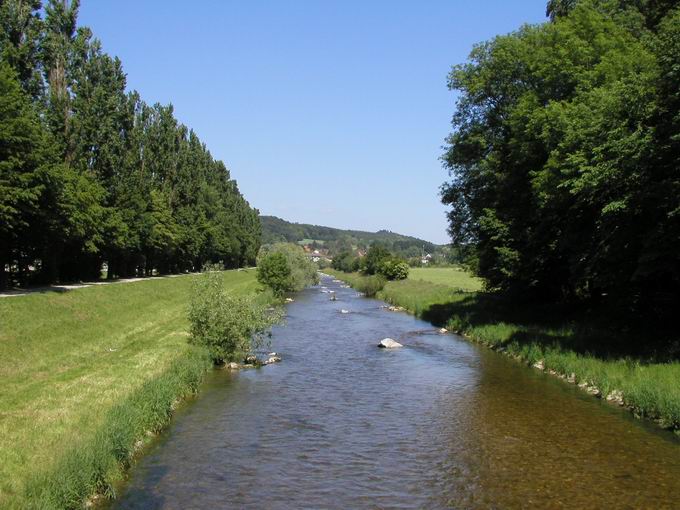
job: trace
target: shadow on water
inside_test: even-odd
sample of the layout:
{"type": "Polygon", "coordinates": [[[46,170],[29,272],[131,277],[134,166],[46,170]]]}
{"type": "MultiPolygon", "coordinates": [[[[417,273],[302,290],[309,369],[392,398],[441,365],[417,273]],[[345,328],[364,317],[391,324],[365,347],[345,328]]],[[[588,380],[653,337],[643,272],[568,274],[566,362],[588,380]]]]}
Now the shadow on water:
{"type": "Polygon", "coordinates": [[[178,509],[197,508],[389,508],[632,507],[672,508],[680,490],[680,446],[669,434],[651,433],[624,413],[580,394],[571,386],[526,369],[493,352],[436,330],[430,325],[407,314],[385,311],[377,300],[358,298],[354,292],[325,279],[323,285],[336,291],[339,301],[332,301],[319,287],[303,291],[288,308],[287,325],[274,328],[272,348],[283,356],[281,364],[235,373],[219,370],[209,376],[200,397],[177,414],[171,426],[133,469],[129,483],[113,507],[178,509]],[[405,347],[393,350],[378,349],[376,343],[386,336],[399,340],[405,347]]]}

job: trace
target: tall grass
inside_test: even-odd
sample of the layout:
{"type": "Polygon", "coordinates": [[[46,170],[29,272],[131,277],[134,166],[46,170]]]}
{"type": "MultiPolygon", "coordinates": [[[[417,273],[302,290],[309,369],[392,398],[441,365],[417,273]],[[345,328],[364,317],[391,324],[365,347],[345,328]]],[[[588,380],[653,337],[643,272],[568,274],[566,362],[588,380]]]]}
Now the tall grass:
{"type": "Polygon", "coordinates": [[[212,362],[205,349],[196,348],[187,352],[186,356],[173,362],[165,372],[147,382],[123,401],[108,410],[98,429],[79,441],[49,468],[29,478],[25,491],[25,498],[20,504],[20,508],[50,509],[81,508],[86,497],[96,494],[111,498],[115,496],[115,485],[122,480],[123,472],[129,467],[135,452],[149,434],[160,432],[170,419],[175,402],[195,392],[212,362]]]}
{"type": "MultiPolygon", "coordinates": [[[[131,450],[147,430],[156,430],[166,422],[172,401],[193,391],[200,375],[207,369],[205,350],[189,345],[187,312],[194,275],[85,288],[64,293],[50,292],[0,299],[0,482],[0,508],[61,507],[79,506],[95,489],[111,494],[112,483],[124,469],[131,450]]],[[[224,283],[233,295],[254,295],[259,289],[254,270],[223,272],[224,283]]]]}
{"type": "MultiPolygon", "coordinates": [[[[388,282],[378,297],[406,309],[427,321],[464,335],[468,338],[519,359],[529,365],[535,365],[582,386],[603,398],[616,398],[638,416],[657,420],[661,426],[680,432],[680,362],[660,356],[652,350],[637,349],[633,346],[654,345],[653,338],[639,338],[640,332],[618,332],[602,322],[598,323],[572,310],[555,308],[545,305],[514,303],[489,294],[461,290],[461,282],[467,281],[454,268],[421,269],[404,281],[388,282]],[[448,270],[450,279],[445,278],[448,270]]],[[[358,286],[363,276],[330,271],[337,277],[358,286]]]]}
{"type": "Polygon", "coordinates": [[[328,269],[335,275],[341,275],[342,279],[345,281],[355,289],[368,297],[373,297],[385,287],[386,281],[384,278],[378,275],[365,276],[358,273],[343,273],[328,269]]]}

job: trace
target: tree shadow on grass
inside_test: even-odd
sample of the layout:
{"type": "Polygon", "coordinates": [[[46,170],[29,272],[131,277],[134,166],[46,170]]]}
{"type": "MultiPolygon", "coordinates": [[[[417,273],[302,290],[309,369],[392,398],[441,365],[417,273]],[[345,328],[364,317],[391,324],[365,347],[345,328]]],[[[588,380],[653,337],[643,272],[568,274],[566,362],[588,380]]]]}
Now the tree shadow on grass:
{"type": "Polygon", "coordinates": [[[634,358],[640,361],[668,361],[678,358],[665,333],[652,331],[643,324],[622,321],[613,315],[572,306],[523,301],[492,293],[472,293],[461,298],[444,303],[433,304],[422,311],[421,317],[437,326],[457,325],[457,329],[464,331],[481,327],[498,328],[498,336],[507,335],[502,341],[495,342],[500,345],[515,343],[521,346],[534,344],[589,355],[605,360],[625,358],[634,358]]]}

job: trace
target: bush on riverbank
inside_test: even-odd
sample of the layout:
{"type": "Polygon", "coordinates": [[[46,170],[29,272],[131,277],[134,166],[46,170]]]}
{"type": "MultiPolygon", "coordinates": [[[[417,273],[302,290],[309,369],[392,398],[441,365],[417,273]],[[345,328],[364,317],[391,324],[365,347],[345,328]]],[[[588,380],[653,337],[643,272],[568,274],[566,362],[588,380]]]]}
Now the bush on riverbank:
{"type": "Polygon", "coordinates": [[[318,283],[317,268],[305,254],[302,248],[290,243],[278,243],[276,244],[263,246],[258,256],[257,263],[257,277],[258,281],[272,290],[278,298],[287,292],[299,291],[310,285],[318,283]]]}
{"type": "MultiPolygon", "coordinates": [[[[680,430],[680,363],[652,351],[644,352],[631,351],[631,346],[641,343],[625,342],[622,333],[616,333],[604,323],[598,323],[576,310],[546,306],[527,307],[521,303],[509,302],[492,294],[480,292],[466,292],[451,286],[420,280],[407,279],[399,282],[388,282],[376,296],[395,305],[401,306],[423,319],[464,335],[470,339],[520,359],[530,365],[536,364],[592,391],[599,390],[600,396],[614,398],[619,391],[624,404],[638,416],[657,420],[662,426],[676,431],[680,430]],[[598,350],[593,350],[593,345],[599,345],[598,350]]],[[[348,274],[332,271],[334,275],[359,289],[365,277],[358,274],[348,274]]],[[[644,331],[625,333],[629,335],[641,335],[644,331]]]]}
{"type": "Polygon", "coordinates": [[[348,283],[351,287],[369,297],[373,297],[385,287],[386,280],[380,276],[376,275],[370,276],[363,275],[359,273],[346,273],[333,270],[326,270],[330,273],[348,283]]]}
{"type": "MultiPolygon", "coordinates": [[[[281,318],[275,311],[268,311],[264,302],[248,297],[234,296],[225,289],[221,273],[208,271],[195,280],[189,312],[191,342],[207,348],[214,363],[219,364],[232,361],[243,361],[248,353],[264,345],[266,331],[281,318]]],[[[274,252],[269,260],[283,255],[274,252]]]]}

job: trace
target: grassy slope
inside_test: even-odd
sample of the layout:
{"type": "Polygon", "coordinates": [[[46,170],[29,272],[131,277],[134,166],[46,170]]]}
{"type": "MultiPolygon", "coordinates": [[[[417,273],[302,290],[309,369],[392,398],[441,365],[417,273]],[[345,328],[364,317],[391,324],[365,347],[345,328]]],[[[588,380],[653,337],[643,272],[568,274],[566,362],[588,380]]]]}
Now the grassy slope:
{"type": "MultiPolygon", "coordinates": [[[[618,335],[601,326],[571,321],[562,313],[548,308],[526,307],[509,304],[477,290],[475,282],[453,268],[414,269],[408,279],[400,282],[389,282],[378,297],[408,310],[437,325],[443,325],[476,341],[549,371],[581,386],[585,389],[604,398],[608,397],[628,407],[639,416],[658,420],[662,426],[680,431],[680,362],[655,362],[652,358],[622,354],[615,347],[621,343],[618,335]],[[599,352],[594,352],[593,345],[605,345],[599,352]]],[[[333,274],[351,284],[362,277],[329,271],[333,274]]]]}
{"type": "MultiPolygon", "coordinates": [[[[167,419],[173,400],[194,389],[209,364],[203,351],[188,345],[186,311],[193,275],[173,278],[92,287],[64,293],[47,293],[0,299],[0,459],[0,507],[26,507],[30,502],[25,493],[30,490],[35,498],[53,498],[52,505],[58,507],[82,501],[83,493],[106,489],[120,471],[118,464],[124,462],[143,430],[159,429],[167,419]],[[78,458],[102,456],[96,451],[114,447],[122,451],[108,452],[118,459],[78,458]],[[87,469],[105,471],[98,476],[79,472],[87,469]]],[[[254,293],[257,288],[254,271],[225,271],[225,282],[236,294],[254,293]]]]}

